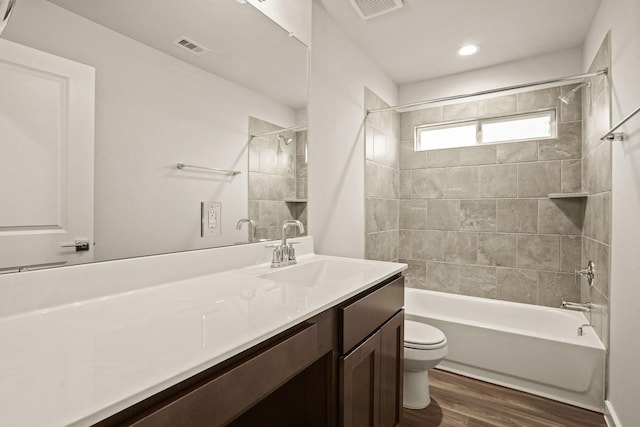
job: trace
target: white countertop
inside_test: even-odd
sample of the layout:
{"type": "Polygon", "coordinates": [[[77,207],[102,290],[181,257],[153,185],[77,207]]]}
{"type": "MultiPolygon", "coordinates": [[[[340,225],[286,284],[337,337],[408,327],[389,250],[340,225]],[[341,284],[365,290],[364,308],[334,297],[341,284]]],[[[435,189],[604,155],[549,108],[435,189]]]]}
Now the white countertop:
{"type": "Polygon", "coordinates": [[[7,316],[0,318],[0,426],[31,426],[90,425],[255,345],[359,293],[406,268],[406,264],[390,263],[309,254],[299,257],[299,266],[323,260],[344,261],[358,266],[339,280],[319,286],[289,283],[258,277],[263,274],[294,268],[271,269],[268,264],[220,272],[54,307],[7,316]]]}

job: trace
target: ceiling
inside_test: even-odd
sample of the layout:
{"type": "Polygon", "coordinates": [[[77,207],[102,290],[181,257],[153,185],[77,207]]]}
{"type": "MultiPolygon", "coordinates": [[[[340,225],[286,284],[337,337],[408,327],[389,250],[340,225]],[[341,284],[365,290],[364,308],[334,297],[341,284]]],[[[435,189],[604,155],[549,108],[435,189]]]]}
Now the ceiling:
{"type": "Polygon", "coordinates": [[[323,5],[349,37],[355,41],[398,85],[464,72],[534,56],[576,47],[582,44],[601,0],[405,0],[402,8],[366,21],[359,18],[348,0],[321,0],[323,5]],[[480,45],[480,51],[475,55],[468,57],[460,57],[455,53],[459,47],[468,43],[480,45]]]}
{"type": "Polygon", "coordinates": [[[173,1],[137,0],[48,0],[88,19],[190,64],[225,78],[295,109],[306,107],[307,69],[307,47],[249,4],[241,4],[234,0],[187,0],[173,1]],[[174,40],[184,35],[211,50],[199,57],[173,44],[174,40]]]}

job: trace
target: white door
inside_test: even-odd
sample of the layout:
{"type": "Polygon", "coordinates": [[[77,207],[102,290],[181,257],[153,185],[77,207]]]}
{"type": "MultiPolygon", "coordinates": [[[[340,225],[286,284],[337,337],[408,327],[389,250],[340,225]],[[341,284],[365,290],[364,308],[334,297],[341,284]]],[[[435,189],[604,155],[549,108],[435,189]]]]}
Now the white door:
{"type": "Polygon", "coordinates": [[[0,39],[0,273],[14,270],[18,267],[36,268],[45,264],[71,264],[91,261],[93,257],[93,177],[95,78],[95,68],[8,41],[0,39]],[[63,246],[77,241],[87,242],[89,246],[79,249],[63,246]]]}

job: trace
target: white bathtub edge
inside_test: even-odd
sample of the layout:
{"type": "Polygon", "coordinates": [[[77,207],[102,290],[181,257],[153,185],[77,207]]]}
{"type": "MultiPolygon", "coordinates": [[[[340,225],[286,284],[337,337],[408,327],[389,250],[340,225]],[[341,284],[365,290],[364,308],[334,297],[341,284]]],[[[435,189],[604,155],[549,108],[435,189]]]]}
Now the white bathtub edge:
{"type": "Polygon", "coordinates": [[[616,413],[614,409],[613,405],[610,400],[605,400],[605,421],[608,427],[623,427],[623,426],[616,413]]]}
{"type": "MultiPolygon", "coordinates": [[[[520,383],[510,376],[505,376],[509,378],[505,380],[500,378],[500,374],[488,371],[483,369],[461,364],[454,362],[444,360],[435,368],[441,370],[450,372],[493,384],[539,396],[589,410],[600,413],[604,412],[603,408],[599,408],[582,402],[578,402],[558,395],[557,392],[553,393],[549,393],[536,389],[531,388],[526,386],[527,380],[520,383]]],[[[615,424],[608,427],[623,427],[615,424]]]]}

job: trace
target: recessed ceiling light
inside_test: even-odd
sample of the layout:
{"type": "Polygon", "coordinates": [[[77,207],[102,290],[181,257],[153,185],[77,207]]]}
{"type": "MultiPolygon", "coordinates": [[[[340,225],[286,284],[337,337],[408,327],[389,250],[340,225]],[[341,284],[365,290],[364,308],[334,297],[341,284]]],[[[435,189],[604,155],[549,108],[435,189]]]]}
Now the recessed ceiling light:
{"type": "Polygon", "coordinates": [[[463,56],[467,56],[475,54],[479,49],[479,46],[474,44],[468,44],[470,45],[465,45],[459,48],[457,52],[458,55],[463,56]]]}

